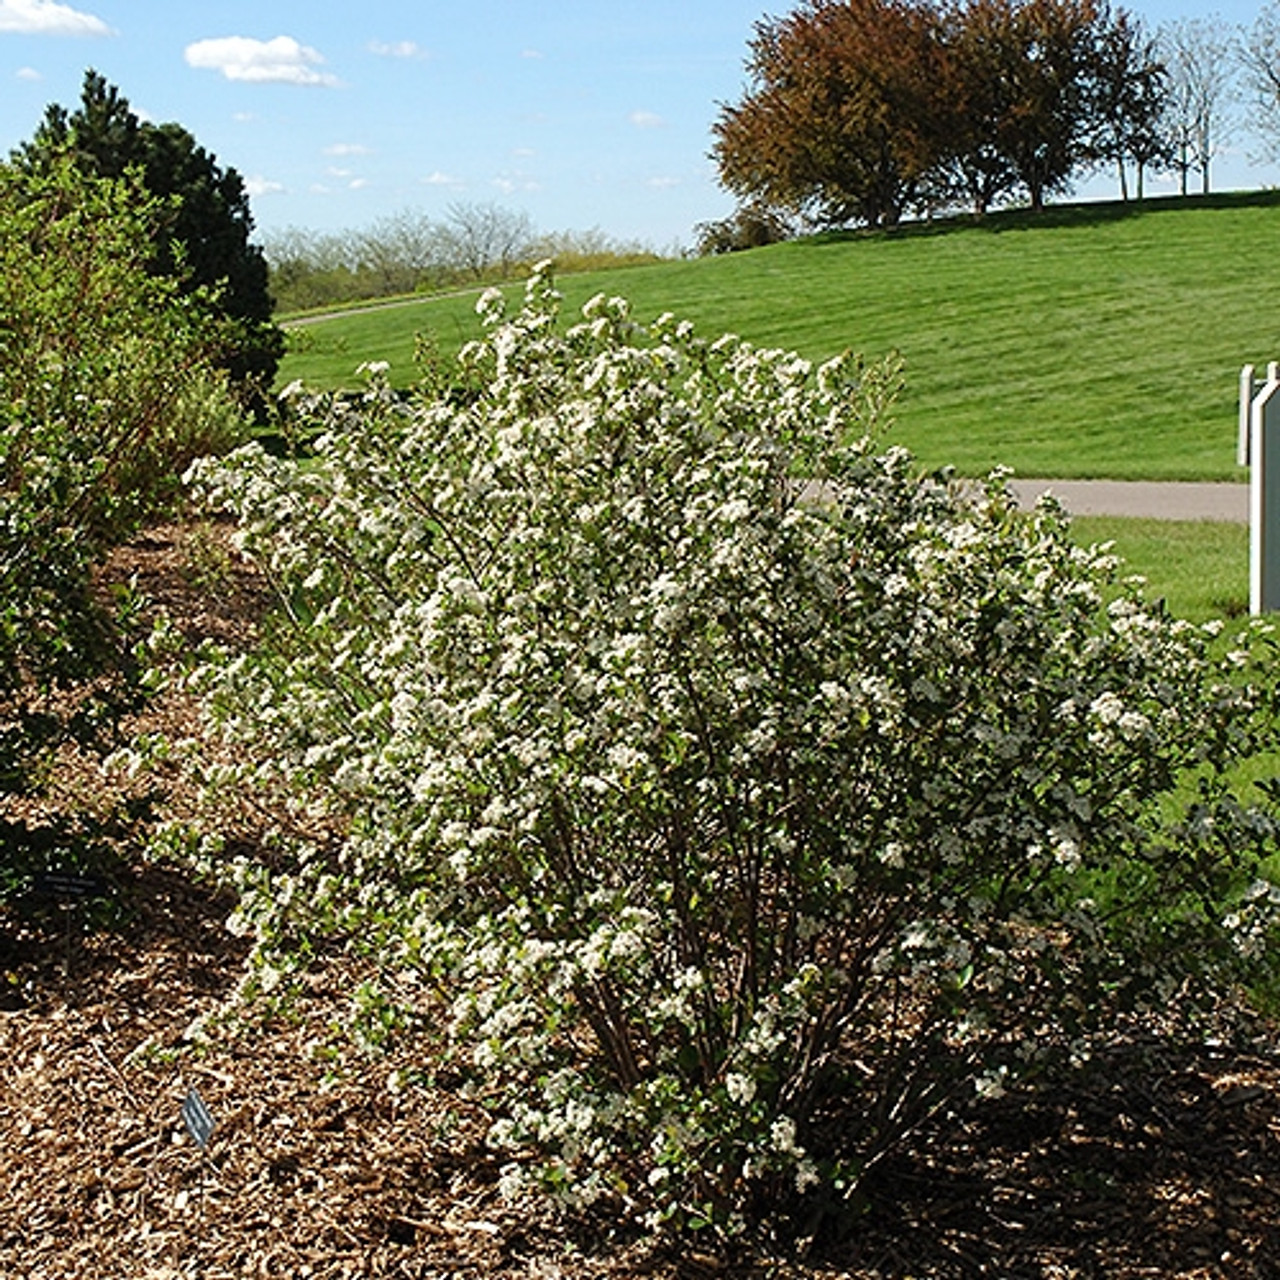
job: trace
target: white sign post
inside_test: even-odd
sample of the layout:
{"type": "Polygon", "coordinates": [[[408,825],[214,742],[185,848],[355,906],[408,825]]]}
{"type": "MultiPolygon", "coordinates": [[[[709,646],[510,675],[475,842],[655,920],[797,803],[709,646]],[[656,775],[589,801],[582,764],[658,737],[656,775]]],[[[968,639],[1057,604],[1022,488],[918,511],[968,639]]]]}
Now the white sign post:
{"type": "Polygon", "coordinates": [[[1280,380],[1280,362],[1270,362],[1267,367],[1266,382],[1259,382],[1255,376],[1255,366],[1251,364],[1243,366],[1240,373],[1238,428],[1237,460],[1238,466],[1247,467],[1251,463],[1252,403],[1265,387],[1280,380]]]}
{"type": "Polygon", "coordinates": [[[1269,369],[1268,381],[1254,396],[1250,405],[1249,462],[1250,468],[1250,611],[1253,615],[1280,610],[1280,380],[1274,363],[1269,369]]]}
{"type": "Polygon", "coordinates": [[[1250,464],[1251,413],[1253,400],[1258,390],[1254,381],[1255,365],[1249,364],[1242,367],[1240,376],[1239,397],[1237,457],[1237,466],[1246,467],[1250,464]]]}

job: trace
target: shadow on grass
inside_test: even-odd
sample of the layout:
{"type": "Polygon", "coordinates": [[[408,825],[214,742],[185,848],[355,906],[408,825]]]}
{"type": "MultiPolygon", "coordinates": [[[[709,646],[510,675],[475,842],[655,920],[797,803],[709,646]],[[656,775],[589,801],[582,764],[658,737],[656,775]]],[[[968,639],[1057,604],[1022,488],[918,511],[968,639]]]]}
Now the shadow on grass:
{"type": "Polygon", "coordinates": [[[970,213],[954,213],[938,218],[906,221],[891,229],[855,228],[828,230],[803,239],[805,244],[843,243],[858,240],[901,240],[942,236],[961,231],[983,231],[994,234],[1022,231],[1100,226],[1154,214],[1184,211],[1259,209],[1280,209],[1280,190],[1268,190],[1215,193],[1200,195],[1147,197],[1143,199],[1096,201],[1053,204],[1038,212],[1026,207],[999,209],[980,217],[970,213]]]}

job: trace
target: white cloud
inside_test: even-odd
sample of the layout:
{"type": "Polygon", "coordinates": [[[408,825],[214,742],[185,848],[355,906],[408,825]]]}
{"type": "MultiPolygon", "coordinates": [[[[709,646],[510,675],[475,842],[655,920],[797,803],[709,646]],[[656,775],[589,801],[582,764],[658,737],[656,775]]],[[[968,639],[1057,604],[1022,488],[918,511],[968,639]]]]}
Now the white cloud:
{"type": "Polygon", "coordinates": [[[386,42],[372,39],[367,47],[374,55],[404,59],[424,59],[429,56],[426,50],[413,41],[405,40],[394,42],[386,42]]]}
{"type": "Polygon", "coordinates": [[[645,129],[662,127],[665,123],[662,117],[653,112],[644,110],[637,110],[630,113],[629,120],[636,127],[645,129]]]}
{"type": "Polygon", "coordinates": [[[520,58],[530,60],[541,60],[545,57],[541,51],[531,48],[527,48],[521,51],[520,58]]]}
{"type": "Polygon", "coordinates": [[[518,193],[529,193],[541,190],[541,184],[532,178],[526,177],[517,177],[499,176],[491,179],[491,185],[505,195],[512,195],[518,193]]]}
{"type": "Polygon", "coordinates": [[[185,49],[185,59],[192,67],[220,71],[228,80],[258,83],[282,83],[306,86],[334,87],[339,83],[337,76],[315,69],[326,61],[319,52],[287,36],[279,36],[266,42],[244,37],[235,36],[197,41],[185,49]]]}
{"type": "Polygon", "coordinates": [[[667,176],[656,176],[647,180],[646,185],[651,188],[660,190],[673,188],[682,184],[679,178],[667,176]]]}
{"type": "Polygon", "coordinates": [[[351,179],[347,185],[349,190],[360,190],[366,188],[369,184],[369,180],[362,177],[351,179]]]}
{"type": "Polygon", "coordinates": [[[43,77],[40,72],[33,68],[24,66],[15,73],[17,79],[25,81],[41,81],[43,77]]]}
{"type": "Polygon", "coordinates": [[[245,179],[244,184],[247,194],[252,198],[285,192],[286,188],[282,183],[259,176],[250,176],[245,179]]]}
{"type": "Polygon", "coordinates": [[[370,154],[370,149],[362,144],[342,143],[336,143],[324,148],[324,154],[335,157],[357,156],[370,154]]]}
{"type": "Polygon", "coordinates": [[[459,188],[465,185],[461,179],[441,171],[435,171],[422,179],[423,184],[434,186],[459,188]]]}
{"type": "Polygon", "coordinates": [[[79,36],[101,36],[113,34],[111,28],[99,18],[53,0],[0,0],[0,32],[79,36]]]}

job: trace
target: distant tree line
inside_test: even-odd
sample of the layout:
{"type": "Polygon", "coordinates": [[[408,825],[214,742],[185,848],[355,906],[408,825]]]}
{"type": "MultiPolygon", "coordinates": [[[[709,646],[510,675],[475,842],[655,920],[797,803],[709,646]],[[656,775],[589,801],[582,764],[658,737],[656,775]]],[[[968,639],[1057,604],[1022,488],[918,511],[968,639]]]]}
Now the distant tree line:
{"type": "Polygon", "coordinates": [[[283,313],[388,296],[439,290],[514,277],[538,260],[554,257],[561,272],[655,260],[659,255],[641,245],[617,241],[596,230],[547,234],[537,232],[527,214],[501,205],[460,203],[452,204],[441,221],[411,209],[383,217],[366,228],[325,233],[292,228],[267,236],[264,245],[270,270],[270,286],[278,311],[283,313]]]}
{"type": "Polygon", "coordinates": [[[1147,172],[1176,172],[1185,195],[1192,172],[1208,192],[1211,163],[1234,124],[1230,109],[1249,96],[1259,137],[1280,143],[1280,0],[1275,0],[1250,30],[1235,31],[1217,19],[1183,19],[1150,32],[1139,18],[1102,0],[805,0],[794,12],[757,23],[746,60],[750,83],[739,102],[723,105],[713,128],[713,154],[722,184],[742,202],[733,217],[698,227],[699,248],[710,253],[781,238],[799,226],[893,226],[903,218],[965,207],[979,216],[1001,204],[1022,203],[1037,211],[1085,173],[1109,166],[1118,174],[1121,198],[1142,197],[1147,172]]]}

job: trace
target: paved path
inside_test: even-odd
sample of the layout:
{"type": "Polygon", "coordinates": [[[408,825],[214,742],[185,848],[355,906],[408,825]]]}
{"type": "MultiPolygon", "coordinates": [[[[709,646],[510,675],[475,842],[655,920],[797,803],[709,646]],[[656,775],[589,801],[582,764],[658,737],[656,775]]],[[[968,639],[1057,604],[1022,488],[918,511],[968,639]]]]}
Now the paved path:
{"type": "Polygon", "coordinates": [[[1039,495],[1047,490],[1055,495],[1070,514],[1129,516],[1176,520],[1199,520],[1249,523],[1249,485],[1244,483],[1180,483],[1015,479],[1010,483],[1022,506],[1032,506],[1039,495]]]}
{"type": "Polygon", "coordinates": [[[478,283],[464,288],[433,293],[426,293],[382,299],[367,299],[339,308],[286,318],[277,322],[280,328],[286,329],[308,326],[336,319],[368,312],[414,306],[446,298],[480,294],[486,286],[478,283]]]}

